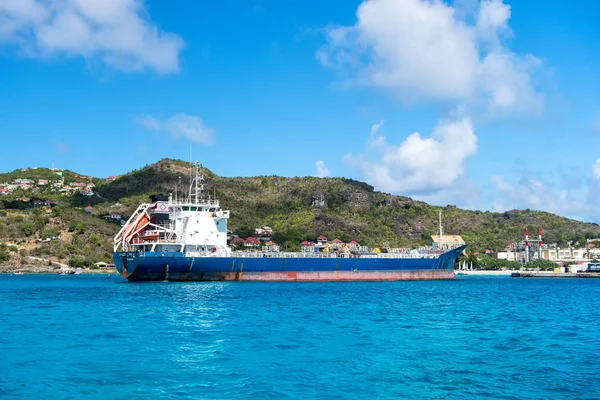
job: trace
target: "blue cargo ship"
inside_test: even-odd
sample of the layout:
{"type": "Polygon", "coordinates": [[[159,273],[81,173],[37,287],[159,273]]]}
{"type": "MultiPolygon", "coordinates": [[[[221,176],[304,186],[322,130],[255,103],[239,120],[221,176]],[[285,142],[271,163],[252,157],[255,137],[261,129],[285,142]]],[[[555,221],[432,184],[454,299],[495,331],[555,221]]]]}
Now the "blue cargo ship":
{"type": "MultiPolygon", "coordinates": [[[[466,246],[437,245],[414,249],[374,249],[341,243],[321,243],[303,247],[301,252],[281,252],[277,248],[266,246],[257,251],[233,251],[227,243],[227,221],[231,213],[221,208],[218,199],[203,196],[206,192],[203,174],[199,174],[199,165],[195,163],[196,172],[186,196],[181,200],[176,197],[159,195],[151,196],[151,202],[140,205],[115,237],[113,258],[117,269],[122,276],[130,281],[209,281],[220,280],[257,281],[370,281],[454,279],[454,266],[466,246]]],[[[442,229],[440,220],[440,237],[442,229]]]]}

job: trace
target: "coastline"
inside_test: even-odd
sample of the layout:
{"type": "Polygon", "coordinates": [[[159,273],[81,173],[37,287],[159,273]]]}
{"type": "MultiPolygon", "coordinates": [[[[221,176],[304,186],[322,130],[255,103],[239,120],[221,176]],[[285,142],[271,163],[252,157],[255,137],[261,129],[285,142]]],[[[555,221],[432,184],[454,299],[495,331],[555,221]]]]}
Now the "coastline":
{"type": "Polygon", "coordinates": [[[40,274],[63,274],[67,275],[72,274],[117,274],[118,272],[115,268],[105,269],[94,269],[72,268],[57,267],[45,265],[0,265],[0,275],[40,274]]]}

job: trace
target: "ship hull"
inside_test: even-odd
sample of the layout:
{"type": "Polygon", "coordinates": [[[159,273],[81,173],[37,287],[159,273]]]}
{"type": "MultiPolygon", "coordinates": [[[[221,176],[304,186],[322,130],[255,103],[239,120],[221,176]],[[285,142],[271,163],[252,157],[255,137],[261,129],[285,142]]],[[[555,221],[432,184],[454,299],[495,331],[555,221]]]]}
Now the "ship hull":
{"type": "Polygon", "coordinates": [[[274,257],[236,257],[235,253],[230,257],[187,257],[182,253],[161,253],[115,252],[113,258],[117,269],[121,275],[130,281],[298,281],[380,281],[454,279],[454,264],[465,247],[461,247],[447,252],[436,258],[356,258],[337,257],[331,258],[296,257],[292,258],[274,257]]]}

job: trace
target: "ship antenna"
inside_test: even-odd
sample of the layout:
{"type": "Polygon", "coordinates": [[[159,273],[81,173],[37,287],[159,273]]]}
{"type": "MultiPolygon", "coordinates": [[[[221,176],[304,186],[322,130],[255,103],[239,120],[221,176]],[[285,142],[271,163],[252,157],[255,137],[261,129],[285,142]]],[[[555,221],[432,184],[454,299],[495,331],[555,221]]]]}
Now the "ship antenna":
{"type": "Polygon", "coordinates": [[[195,180],[194,178],[195,184],[195,204],[198,204],[198,167],[198,161],[196,161],[195,168],[195,180]]]}
{"type": "Polygon", "coordinates": [[[439,230],[440,248],[444,249],[443,248],[443,235],[442,216],[442,210],[440,210],[439,213],[439,230]]]}

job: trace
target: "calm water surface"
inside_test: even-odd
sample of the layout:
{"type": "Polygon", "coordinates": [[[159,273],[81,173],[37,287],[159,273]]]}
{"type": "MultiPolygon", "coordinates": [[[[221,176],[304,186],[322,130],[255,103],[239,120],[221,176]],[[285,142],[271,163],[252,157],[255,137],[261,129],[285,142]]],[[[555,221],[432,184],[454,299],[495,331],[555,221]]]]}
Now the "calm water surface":
{"type": "Polygon", "coordinates": [[[0,398],[121,399],[355,398],[458,399],[488,398],[501,399],[600,399],[600,279],[525,279],[469,277],[448,281],[371,283],[160,283],[129,284],[117,276],[22,276],[0,276],[0,398]]]}

